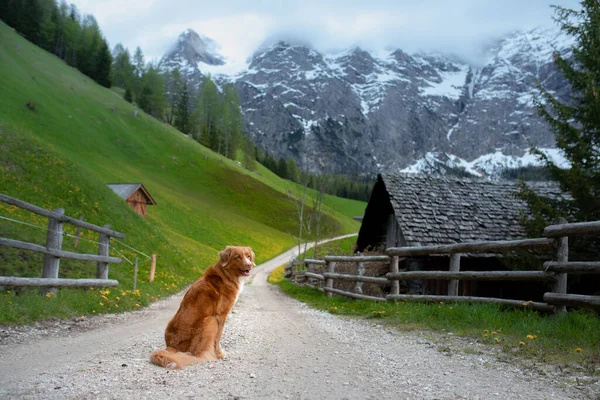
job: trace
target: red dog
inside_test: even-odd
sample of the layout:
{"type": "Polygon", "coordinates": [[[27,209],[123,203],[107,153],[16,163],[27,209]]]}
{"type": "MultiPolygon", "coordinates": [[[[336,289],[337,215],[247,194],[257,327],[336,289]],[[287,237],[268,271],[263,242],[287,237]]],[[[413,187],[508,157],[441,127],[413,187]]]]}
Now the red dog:
{"type": "Polygon", "coordinates": [[[167,326],[165,334],[166,349],[153,352],[150,358],[151,362],[162,367],[174,369],[180,369],[194,363],[222,359],[225,355],[220,346],[221,337],[227,316],[234,305],[244,284],[244,277],[249,276],[251,270],[254,265],[255,255],[250,247],[227,246],[224,250],[219,253],[220,259],[217,263],[206,270],[203,277],[196,281],[183,297],[179,309],[167,326]]]}

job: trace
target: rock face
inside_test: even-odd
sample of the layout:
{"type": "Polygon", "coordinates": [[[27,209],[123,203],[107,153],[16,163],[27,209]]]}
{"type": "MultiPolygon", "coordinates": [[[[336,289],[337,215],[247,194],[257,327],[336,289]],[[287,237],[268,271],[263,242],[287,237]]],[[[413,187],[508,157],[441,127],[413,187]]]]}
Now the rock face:
{"type": "MultiPolygon", "coordinates": [[[[470,161],[473,168],[492,173],[498,169],[495,155],[502,155],[500,163],[520,164],[518,158],[524,155],[530,141],[542,148],[554,148],[554,137],[536,112],[532,99],[538,82],[561,99],[567,99],[568,86],[552,63],[552,51],[569,52],[571,42],[558,31],[537,29],[527,32],[517,32],[499,40],[487,49],[487,57],[482,65],[474,66],[455,58],[439,54],[408,54],[399,49],[381,57],[356,47],[340,54],[322,54],[308,47],[281,42],[255,53],[246,70],[234,75],[213,75],[217,81],[233,81],[238,89],[247,129],[257,144],[277,157],[294,157],[303,168],[318,172],[373,174],[379,171],[419,170],[421,165],[463,165],[470,161]]],[[[225,61],[205,46],[184,45],[193,35],[187,30],[179,40],[176,48],[163,58],[163,65],[179,65],[190,79],[197,81],[205,64],[213,65],[225,61]],[[189,54],[188,48],[200,49],[199,55],[189,54]]]]}

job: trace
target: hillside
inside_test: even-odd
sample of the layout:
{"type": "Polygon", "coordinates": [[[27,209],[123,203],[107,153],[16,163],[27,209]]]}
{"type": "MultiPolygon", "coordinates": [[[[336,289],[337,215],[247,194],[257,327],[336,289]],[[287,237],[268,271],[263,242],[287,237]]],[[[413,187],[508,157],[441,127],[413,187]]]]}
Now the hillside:
{"type": "MultiPolygon", "coordinates": [[[[229,244],[249,245],[254,248],[258,262],[265,261],[295,244],[298,228],[295,204],[284,194],[291,183],[280,180],[260,167],[257,172],[247,171],[236,163],[219,156],[172,128],[146,115],[111,91],[100,86],[53,56],[27,42],[4,24],[0,22],[0,192],[48,209],[65,208],[66,214],[74,217],[85,216],[86,221],[100,225],[111,223],[111,228],[127,235],[123,245],[115,242],[110,254],[116,256],[121,253],[131,260],[136,256],[126,245],[147,254],[158,253],[157,280],[152,284],[147,284],[148,264],[142,255],[138,288],[142,294],[141,301],[110,303],[112,311],[144,304],[180,289],[199,276],[203,269],[214,262],[217,252],[229,244]],[[158,204],[149,208],[146,221],[136,214],[105,185],[118,182],[142,182],[158,204]]],[[[44,244],[46,220],[0,203],[0,216],[36,225],[31,227],[0,218],[0,236],[44,244]]],[[[359,224],[350,217],[363,214],[365,203],[327,197],[326,235],[356,232],[359,224]]],[[[40,276],[42,255],[0,247],[0,275],[40,276]]],[[[95,264],[62,260],[61,277],[94,277],[95,264]]],[[[120,290],[131,288],[133,266],[126,262],[112,268],[109,277],[120,281],[120,290]]],[[[84,302],[77,311],[65,304],[66,309],[56,312],[62,316],[99,312],[98,302],[84,302]]],[[[78,252],[94,252],[93,236],[88,231],[78,252]]],[[[14,315],[17,321],[20,309],[1,302],[0,315],[14,315]]],[[[73,291],[85,298],[97,295],[94,291],[73,291]]],[[[65,239],[64,250],[72,250],[72,240],[65,239]]],[[[47,309],[41,318],[52,316],[54,311],[47,309]]],[[[11,302],[21,304],[17,296],[11,302]]],[[[75,233],[72,226],[66,232],[75,233]]]]}

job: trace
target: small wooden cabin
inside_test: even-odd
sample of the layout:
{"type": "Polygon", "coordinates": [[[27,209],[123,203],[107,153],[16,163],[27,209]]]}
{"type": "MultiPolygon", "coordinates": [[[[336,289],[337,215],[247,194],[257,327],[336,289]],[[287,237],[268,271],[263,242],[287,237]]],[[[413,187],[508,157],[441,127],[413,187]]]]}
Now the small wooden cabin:
{"type": "MultiPolygon", "coordinates": [[[[378,176],[365,212],[359,233],[356,251],[383,250],[390,247],[427,246],[451,244],[475,241],[512,240],[524,238],[525,233],[519,221],[522,212],[527,212],[527,204],[516,196],[518,191],[515,182],[495,182],[453,177],[436,177],[427,175],[382,173],[378,176]]],[[[461,281],[459,291],[462,295],[499,296],[510,298],[512,291],[517,299],[517,291],[524,290],[518,285],[529,285],[524,289],[530,292],[535,290],[532,283],[504,283],[476,281],[461,281]]],[[[461,259],[461,270],[501,270],[506,268],[499,254],[466,254],[461,259]]],[[[450,257],[444,256],[402,258],[400,267],[406,270],[448,270],[450,257]]],[[[447,280],[409,281],[408,293],[445,294],[447,290],[447,280]]],[[[554,184],[534,183],[535,191],[555,197],[560,193],[554,184]]]]}
{"type": "Polygon", "coordinates": [[[128,205],[140,215],[144,218],[146,217],[146,209],[148,205],[155,205],[157,204],[142,183],[122,183],[114,184],[107,184],[115,193],[125,200],[128,205]]]}

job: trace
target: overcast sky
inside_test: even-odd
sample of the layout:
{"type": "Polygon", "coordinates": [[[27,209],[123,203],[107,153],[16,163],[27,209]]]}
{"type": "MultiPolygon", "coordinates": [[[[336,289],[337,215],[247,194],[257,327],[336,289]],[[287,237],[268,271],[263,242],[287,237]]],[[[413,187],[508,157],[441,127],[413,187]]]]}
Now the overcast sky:
{"type": "Polygon", "coordinates": [[[91,14],[95,16],[111,47],[120,42],[132,52],[139,45],[147,58],[158,60],[183,30],[190,28],[215,40],[221,47],[221,54],[235,61],[246,59],[262,44],[279,39],[308,43],[320,51],[334,51],[356,45],[369,50],[377,51],[400,48],[409,52],[420,50],[454,53],[470,59],[475,59],[483,43],[502,34],[518,29],[529,29],[537,26],[554,27],[552,4],[574,9],[579,9],[579,0],[306,0],[300,1],[280,0],[71,0],[83,14],[91,14]]]}

